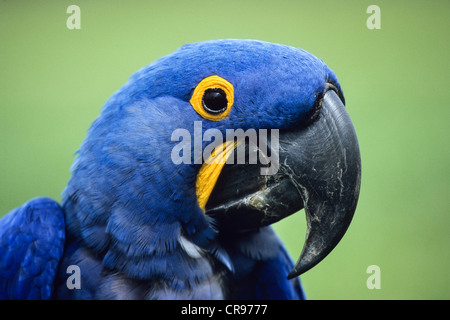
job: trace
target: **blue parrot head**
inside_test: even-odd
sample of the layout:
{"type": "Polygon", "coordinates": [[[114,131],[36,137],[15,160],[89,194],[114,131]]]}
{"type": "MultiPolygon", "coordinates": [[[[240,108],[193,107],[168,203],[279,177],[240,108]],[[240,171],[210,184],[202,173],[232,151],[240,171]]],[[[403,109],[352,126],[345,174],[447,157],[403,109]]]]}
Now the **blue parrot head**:
{"type": "Polygon", "coordinates": [[[219,233],[242,232],[270,224],[305,207],[309,231],[301,257],[290,277],[308,270],[330,252],[343,235],[351,220],[359,193],[360,165],[358,145],[352,124],[345,110],[342,90],[333,71],[321,60],[303,50],[287,46],[252,40],[217,40],[186,45],[136,72],[123,87],[107,101],[100,115],[93,123],[72,167],[72,176],[63,194],[63,202],[69,231],[90,247],[105,254],[110,264],[114,264],[119,252],[129,256],[172,249],[182,235],[200,247],[207,247],[219,233]],[[266,154],[266,162],[245,157],[245,163],[208,164],[205,155],[223,154],[226,159],[241,146],[248,156],[254,150],[261,151],[263,143],[271,151],[266,154]],[[262,174],[268,158],[277,161],[274,172],[262,174]],[[226,134],[230,132],[245,132],[230,140],[226,134]],[[267,134],[271,139],[262,140],[262,133],[267,134]],[[253,132],[257,139],[251,143],[253,132]]]}

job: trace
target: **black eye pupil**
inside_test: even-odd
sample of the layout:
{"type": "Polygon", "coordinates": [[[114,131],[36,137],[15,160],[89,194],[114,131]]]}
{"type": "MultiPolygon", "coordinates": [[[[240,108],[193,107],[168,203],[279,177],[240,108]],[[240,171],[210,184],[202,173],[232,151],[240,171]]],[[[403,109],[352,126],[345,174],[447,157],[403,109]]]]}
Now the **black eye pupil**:
{"type": "Polygon", "coordinates": [[[202,101],[204,109],[208,112],[215,114],[221,113],[227,109],[228,101],[226,95],[226,94],[223,89],[217,88],[211,88],[206,90],[205,90],[202,101]]]}

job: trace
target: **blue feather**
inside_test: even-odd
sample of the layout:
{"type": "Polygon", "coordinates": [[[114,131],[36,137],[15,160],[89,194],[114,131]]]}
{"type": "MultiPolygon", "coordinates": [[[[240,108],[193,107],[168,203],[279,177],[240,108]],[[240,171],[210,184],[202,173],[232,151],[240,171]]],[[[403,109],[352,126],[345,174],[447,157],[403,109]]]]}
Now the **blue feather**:
{"type": "Polygon", "coordinates": [[[53,291],[53,285],[58,264],[62,254],[65,237],[64,216],[60,206],[53,200],[46,198],[36,198],[7,214],[0,222],[0,299],[51,299],[53,291]]]}

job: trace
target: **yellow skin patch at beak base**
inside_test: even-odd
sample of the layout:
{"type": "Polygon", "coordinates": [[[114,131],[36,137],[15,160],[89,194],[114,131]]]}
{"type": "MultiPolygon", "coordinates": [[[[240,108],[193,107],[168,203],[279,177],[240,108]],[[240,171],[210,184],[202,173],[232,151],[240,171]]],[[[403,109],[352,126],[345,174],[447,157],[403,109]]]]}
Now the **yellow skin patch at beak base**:
{"type": "Polygon", "coordinates": [[[232,152],[235,147],[237,146],[238,142],[234,141],[227,141],[222,144],[222,148],[219,146],[215,148],[211,155],[206,162],[204,162],[197,176],[196,183],[196,194],[198,203],[201,209],[205,211],[206,204],[208,201],[213,189],[228,158],[232,152]]]}

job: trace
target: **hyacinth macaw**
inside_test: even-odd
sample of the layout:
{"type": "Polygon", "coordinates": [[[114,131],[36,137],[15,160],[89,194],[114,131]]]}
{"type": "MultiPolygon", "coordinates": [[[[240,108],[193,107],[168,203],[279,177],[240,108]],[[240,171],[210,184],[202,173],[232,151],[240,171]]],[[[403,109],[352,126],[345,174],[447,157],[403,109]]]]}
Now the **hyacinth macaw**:
{"type": "MultiPolygon", "coordinates": [[[[0,220],[0,299],[304,299],[305,295],[298,276],[318,263],[335,247],[349,226],[357,204],[360,182],[360,159],[358,143],[352,123],[345,109],[342,90],[334,73],[323,61],[303,50],[283,45],[251,40],[214,40],[186,45],[140,70],[106,102],[99,117],[93,122],[71,168],[72,175],[62,195],[61,204],[49,198],[36,198],[13,210],[0,220]],[[261,169],[268,166],[264,161],[214,164],[206,161],[202,153],[215,139],[202,136],[198,147],[193,146],[195,127],[201,135],[211,129],[221,132],[224,138],[215,150],[227,157],[242,144],[248,154],[251,149],[248,136],[228,142],[225,135],[227,129],[255,130],[259,136],[262,129],[278,130],[277,147],[269,149],[278,159],[277,170],[265,175],[261,169]],[[306,240],[298,262],[294,264],[270,224],[305,208],[307,227],[306,240]],[[180,129],[191,134],[191,140],[173,133],[180,129]]],[[[275,146],[273,136],[266,145],[275,146]]]]}

